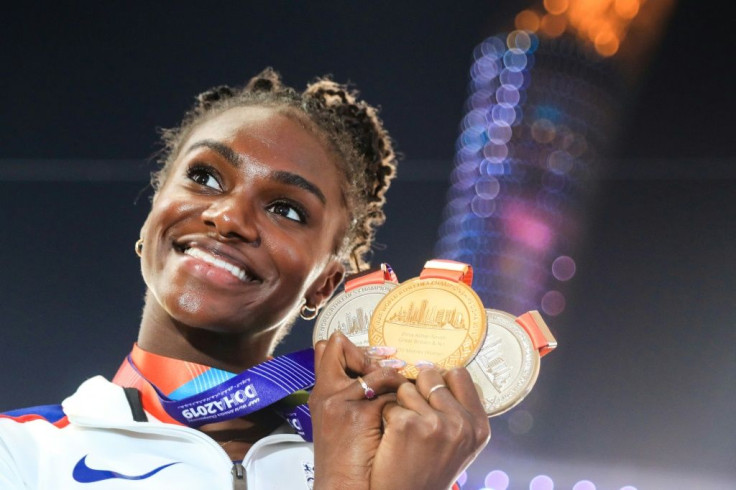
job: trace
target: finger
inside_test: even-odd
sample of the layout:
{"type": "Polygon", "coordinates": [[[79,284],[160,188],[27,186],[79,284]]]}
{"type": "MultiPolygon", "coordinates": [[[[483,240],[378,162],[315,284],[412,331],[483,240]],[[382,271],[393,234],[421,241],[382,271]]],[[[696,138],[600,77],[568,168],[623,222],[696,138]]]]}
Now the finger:
{"type": "Polygon", "coordinates": [[[420,414],[425,415],[430,413],[434,410],[429,405],[426,400],[418,390],[414,383],[405,383],[398,388],[397,393],[397,402],[402,408],[420,414]]]}
{"type": "Polygon", "coordinates": [[[382,412],[384,431],[388,430],[392,427],[399,432],[406,431],[412,432],[418,428],[426,419],[427,413],[419,413],[412,408],[405,405],[406,400],[415,401],[417,405],[436,414],[426,403],[416,389],[413,383],[407,383],[402,385],[396,395],[396,400],[388,402],[384,405],[382,412]]]}
{"type": "Polygon", "coordinates": [[[367,356],[371,358],[380,359],[384,359],[392,356],[396,354],[397,350],[395,347],[387,346],[369,346],[363,348],[367,356]]]}
{"type": "Polygon", "coordinates": [[[323,340],[319,340],[314,346],[315,356],[315,372],[319,372],[320,368],[321,361],[328,341],[323,340]]]}
{"type": "Polygon", "coordinates": [[[382,410],[383,425],[386,427],[397,422],[401,418],[405,418],[408,416],[416,415],[415,411],[405,408],[398,399],[396,400],[385,403],[382,410]]]}
{"type": "Polygon", "coordinates": [[[360,376],[356,378],[354,383],[347,387],[346,399],[351,400],[359,400],[364,399],[371,400],[378,396],[388,393],[395,393],[402,384],[410,384],[406,378],[393,369],[382,369],[373,371],[365,376],[360,376]]]}
{"type": "Polygon", "coordinates": [[[479,395],[472,378],[466,368],[456,368],[448,371],[444,374],[444,380],[457,401],[467,410],[475,416],[484,419],[488,418],[479,395]]]}
{"type": "Polygon", "coordinates": [[[349,373],[354,373],[358,375],[366,374],[370,370],[371,364],[371,360],[365,355],[364,351],[355,346],[346,336],[339,332],[335,332],[330,337],[326,343],[317,371],[317,376],[328,383],[337,384],[350,378],[349,373]]]}
{"type": "Polygon", "coordinates": [[[417,377],[416,383],[417,391],[431,408],[444,412],[461,409],[461,404],[455,399],[454,395],[443,376],[443,372],[433,368],[428,369],[422,369],[417,377]]]}

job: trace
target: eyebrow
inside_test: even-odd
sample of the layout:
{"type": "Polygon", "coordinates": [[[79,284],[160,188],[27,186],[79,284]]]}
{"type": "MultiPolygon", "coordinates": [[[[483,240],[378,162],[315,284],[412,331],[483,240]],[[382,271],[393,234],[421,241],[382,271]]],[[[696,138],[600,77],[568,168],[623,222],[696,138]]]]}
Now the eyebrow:
{"type": "Polygon", "coordinates": [[[324,204],[326,204],[326,198],[320,189],[315,185],[309,181],[298,175],[290,172],[282,171],[276,171],[269,174],[272,179],[285,184],[295,186],[305,190],[313,194],[324,204]]]}
{"type": "MultiPolygon", "coordinates": [[[[275,181],[303,189],[313,194],[324,204],[326,204],[326,199],[324,193],[313,183],[297,174],[285,171],[274,171],[269,174],[269,178],[275,181]]],[[[219,154],[226,159],[228,163],[237,168],[240,167],[241,159],[238,154],[225,144],[211,140],[203,140],[193,144],[188,148],[187,153],[201,147],[209,148],[219,154]]]]}
{"type": "Polygon", "coordinates": [[[240,158],[231,148],[226,145],[216,141],[210,140],[203,140],[192,144],[188,149],[186,153],[189,153],[201,147],[206,147],[216,152],[226,159],[230,164],[236,168],[240,166],[240,158]]]}

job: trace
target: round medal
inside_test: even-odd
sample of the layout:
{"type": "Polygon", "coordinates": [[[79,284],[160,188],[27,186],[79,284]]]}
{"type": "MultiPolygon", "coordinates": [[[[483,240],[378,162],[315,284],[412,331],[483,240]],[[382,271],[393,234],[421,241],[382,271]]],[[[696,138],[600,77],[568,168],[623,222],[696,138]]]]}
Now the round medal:
{"type": "Polygon", "coordinates": [[[397,280],[395,275],[388,264],[381,264],[380,268],[354,277],[346,281],[345,290],[337,295],[326,304],[318,318],[313,333],[313,345],[322,340],[327,340],[334,332],[339,331],[346,335],[356,346],[363,347],[368,346],[368,332],[370,320],[375,307],[382,298],[390,291],[396,287],[397,280]]]}
{"type": "Polygon", "coordinates": [[[539,314],[535,311],[527,313],[517,318],[503,311],[488,309],[486,312],[488,329],[486,338],[478,354],[466,366],[477,387],[486,412],[489,417],[504,413],[522,401],[534,386],[540,369],[540,353],[545,354],[555,348],[556,342],[539,314]]]}
{"type": "Polygon", "coordinates": [[[389,283],[367,285],[347,292],[343,291],[332,299],[324,308],[317,320],[313,334],[313,343],[323,340],[327,340],[335,331],[339,331],[346,335],[356,346],[363,347],[368,346],[368,332],[371,316],[376,306],[385,295],[396,287],[396,283],[389,283]]]}
{"type": "Polygon", "coordinates": [[[449,368],[465,365],[479,351],[487,330],[484,306],[479,297],[466,283],[471,272],[463,273],[458,267],[470,268],[466,265],[448,261],[429,261],[420,277],[406,281],[387,294],[377,305],[371,319],[369,331],[369,343],[374,346],[385,345],[397,348],[396,357],[408,362],[402,373],[409,379],[416,378],[418,371],[414,364],[418,361],[430,361],[440,368],[449,368]],[[447,263],[454,273],[462,272],[453,278],[437,272],[437,268],[442,268],[447,263]]]}

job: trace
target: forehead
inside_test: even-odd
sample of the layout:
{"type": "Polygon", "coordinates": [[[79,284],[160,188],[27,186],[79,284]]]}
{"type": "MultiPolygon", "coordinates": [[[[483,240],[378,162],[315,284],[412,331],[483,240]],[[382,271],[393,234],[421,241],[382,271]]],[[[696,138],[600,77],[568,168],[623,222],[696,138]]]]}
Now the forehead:
{"type": "Polygon", "coordinates": [[[210,140],[226,144],[243,159],[263,163],[268,160],[270,163],[293,164],[305,171],[323,171],[330,169],[337,172],[339,167],[336,156],[329,148],[324,138],[315,133],[301,117],[277,108],[256,106],[230,108],[197,126],[182,145],[183,153],[198,142],[210,140]]]}

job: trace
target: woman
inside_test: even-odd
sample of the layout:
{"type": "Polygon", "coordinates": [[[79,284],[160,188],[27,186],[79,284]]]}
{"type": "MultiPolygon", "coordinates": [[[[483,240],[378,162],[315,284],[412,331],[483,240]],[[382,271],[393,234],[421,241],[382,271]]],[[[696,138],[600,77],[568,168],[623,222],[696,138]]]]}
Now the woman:
{"type": "Polygon", "coordinates": [[[316,384],[308,401],[313,420],[314,447],[283,427],[284,409],[262,408],[263,386],[242,384],[225,398],[211,398],[177,412],[170,405],[218,388],[220,381],[244,382],[232,373],[258,373],[299,312],[310,317],[330,298],[349,268],[360,269],[376,228],[383,220],[384,194],[395,171],[395,159],[389,138],[372,108],[344,87],[329,80],[317,80],[301,94],[282,85],[277,74],[267,69],[242,89],[219,87],[202,94],[179,128],[164,132],[163,167],[154,178],[155,195],[136,247],[147,289],[138,342],[111,383],[98,376],[87,381],[60,406],[13,412],[0,420],[0,488],[234,488],[343,488],[447,488],[489,440],[488,422],[469,376],[463,368],[444,373],[428,366],[412,384],[397,372],[396,364],[380,358],[391,349],[374,349],[367,354],[338,333],[315,347],[316,384]],[[207,415],[237,404],[254,406],[253,412],[232,418],[207,415]]]}

